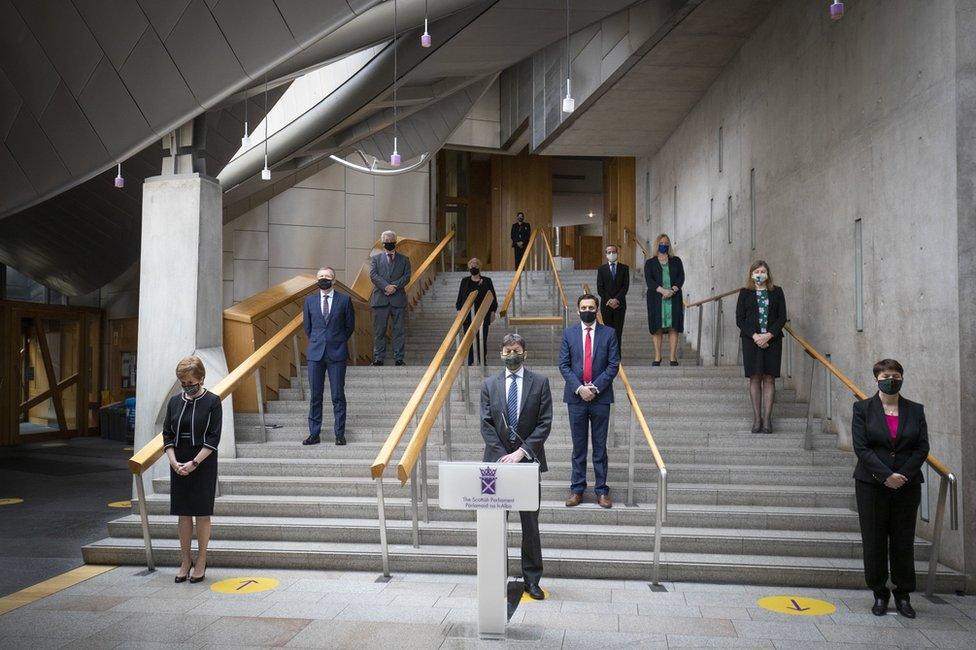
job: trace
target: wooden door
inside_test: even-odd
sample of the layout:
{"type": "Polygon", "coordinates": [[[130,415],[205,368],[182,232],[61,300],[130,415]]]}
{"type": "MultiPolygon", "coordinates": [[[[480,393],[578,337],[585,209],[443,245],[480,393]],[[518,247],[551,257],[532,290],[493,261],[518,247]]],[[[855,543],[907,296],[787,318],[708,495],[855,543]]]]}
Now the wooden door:
{"type": "Polygon", "coordinates": [[[596,269],[601,265],[603,256],[603,236],[584,235],[580,237],[580,251],[578,268],[583,269],[596,269]]]}

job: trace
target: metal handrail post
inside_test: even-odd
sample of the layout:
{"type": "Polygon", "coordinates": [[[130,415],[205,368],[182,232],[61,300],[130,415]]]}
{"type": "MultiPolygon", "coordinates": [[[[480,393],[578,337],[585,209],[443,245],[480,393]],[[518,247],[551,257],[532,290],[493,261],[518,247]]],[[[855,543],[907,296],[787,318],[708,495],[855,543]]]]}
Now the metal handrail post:
{"type": "Polygon", "coordinates": [[[628,478],[627,497],[626,506],[631,507],[636,506],[634,494],[635,456],[635,438],[636,412],[631,404],[631,415],[629,428],[628,449],[628,478]]]}
{"type": "MultiPolygon", "coordinates": [[[[459,400],[463,401],[466,399],[465,390],[465,384],[462,382],[457,382],[453,382],[456,384],[459,392],[459,400]]],[[[460,329],[456,335],[455,342],[455,352],[460,349],[462,335],[460,329]]],[[[449,398],[446,402],[450,402],[449,398]]]]}
{"type": "Polygon", "coordinates": [[[301,398],[302,402],[306,399],[305,394],[304,379],[302,375],[302,369],[300,359],[300,353],[297,334],[292,337],[293,348],[294,350],[295,363],[301,398]]]}
{"type": "Polygon", "coordinates": [[[945,476],[941,476],[938,497],[936,515],[933,526],[932,539],[932,546],[930,550],[930,555],[928,572],[926,581],[925,596],[932,597],[934,590],[940,549],[942,530],[944,519],[946,499],[949,485],[949,478],[945,476]]]}
{"type": "Polygon", "coordinates": [[[697,355],[697,366],[703,366],[703,358],[701,346],[704,305],[698,305],[698,323],[696,347],[697,355]]]}
{"type": "MultiPolygon", "coordinates": [[[[832,383],[828,367],[824,366],[825,380],[824,378],[825,386],[825,403],[826,407],[825,409],[826,421],[833,421],[832,420],[832,383]]],[[[826,353],[826,358],[828,362],[831,362],[831,353],[826,353]]],[[[825,429],[826,427],[826,422],[825,423],[825,429]]]]}
{"type": "Polygon", "coordinates": [[[376,480],[377,488],[377,496],[379,527],[383,574],[386,579],[390,577],[389,554],[385,510],[385,501],[383,487],[383,477],[379,476],[376,480]]]}
{"type": "Polygon", "coordinates": [[[417,466],[415,463],[410,478],[410,492],[412,519],[412,540],[414,548],[419,548],[419,527],[418,506],[417,483],[417,466]]]}
{"type": "Polygon", "coordinates": [[[720,318],[719,309],[719,301],[715,301],[716,306],[715,309],[715,321],[713,331],[714,338],[712,356],[713,354],[713,365],[718,366],[718,356],[719,352],[718,347],[718,340],[719,342],[718,331],[720,318]]]}
{"type": "Polygon", "coordinates": [[[264,398],[263,383],[261,377],[261,369],[259,365],[255,371],[256,396],[260,419],[260,425],[262,433],[262,443],[267,443],[267,430],[265,413],[264,398]]]}
{"type": "Polygon", "coordinates": [[[721,365],[721,361],[724,354],[723,337],[723,322],[722,318],[724,314],[724,301],[720,298],[718,301],[718,312],[716,334],[717,346],[717,360],[716,365],[721,365]]]}
{"type": "Polygon", "coordinates": [[[664,498],[664,493],[666,489],[666,470],[659,468],[657,503],[656,507],[655,520],[654,554],[653,565],[652,582],[655,586],[659,584],[660,570],[660,558],[662,531],[662,526],[664,519],[664,511],[666,502],[664,498]]]}
{"type": "Polygon", "coordinates": [[[151,537],[146,502],[145,492],[142,474],[140,473],[134,476],[139,504],[139,510],[147,563],[147,568],[149,572],[155,571],[155,567],[151,537]]]}
{"type": "Polygon", "coordinates": [[[813,399],[814,394],[813,389],[813,384],[815,376],[815,369],[818,362],[810,355],[810,369],[808,375],[808,387],[807,396],[808,406],[806,418],[803,447],[806,450],[813,450],[812,433],[813,399]]]}
{"type": "Polygon", "coordinates": [[[444,438],[447,451],[448,460],[451,460],[452,446],[451,404],[450,393],[448,393],[448,397],[444,401],[444,405],[442,410],[442,414],[444,419],[444,438]]]}
{"type": "Polygon", "coordinates": [[[421,450],[421,484],[424,520],[426,524],[430,524],[429,515],[429,488],[428,477],[427,454],[427,446],[425,442],[421,450]]]}

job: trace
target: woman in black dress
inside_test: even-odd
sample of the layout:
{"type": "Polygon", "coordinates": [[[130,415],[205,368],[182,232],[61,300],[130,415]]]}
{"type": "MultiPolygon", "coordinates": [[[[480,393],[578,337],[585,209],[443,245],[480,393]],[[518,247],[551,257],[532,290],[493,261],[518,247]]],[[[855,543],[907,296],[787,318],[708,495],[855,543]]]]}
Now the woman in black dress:
{"type": "Polygon", "coordinates": [[[768,265],[760,260],[751,265],[745,288],[740,290],[736,308],[736,324],[739,329],[742,342],[744,373],[750,380],[750,392],[754,414],[752,433],[772,433],[771,416],[775,393],[775,378],[780,376],[783,330],[787,322],[787,314],[783,290],[774,284],[768,265]]]}
{"type": "MultiPolygon", "coordinates": [[[[482,331],[481,354],[484,359],[490,323],[494,320],[498,306],[497,299],[492,281],[489,277],[480,274],[481,264],[479,258],[471,258],[467,265],[471,277],[462,278],[456,303],[456,309],[460,310],[471,291],[478,291],[474,306],[475,312],[480,308],[489,291],[492,295],[492,303],[487,316],[483,322],[482,331]]],[[[474,365],[474,344],[469,348],[468,359],[468,365],[474,365]]],[[[464,321],[464,329],[469,328],[471,321],[470,314],[464,321]]]]}
{"type": "Polygon", "coordinates": [[[889,574],[894,587],[896,610],[905,618],[916,618],[916,613],[910,603],[910,594],[916,587],[914,548],[917,516],[924,476],[921,470],[929,451],[926,419],[923,406],[900,396],[904,370],[901,364],[894,359],[883,359],[874,365],[873,372],[878,388],[876,395],[853,404],[852,433],[853,447],[858,460],[853,476],[863,547],[863,559],[866,583],[874,593],[875,600],[871,613],[883,617],[887,612],[891,592],[887,585],[889,574]]]}
{"type": "Polygon", "coordinates": [[[183,392],[172,397],[168,404],[162,432],[165,452],[170,464],[171,515],[177,516],[181,553],[181,565],[174,582],[198,583],[205,577],[207,547],[209,542],[217,479],[217,450],[221,436],[222,410],[220,398],[204,388],[205,370],[202,362],[197,356],[189,356],[180,361],[175,371],[183,392]],[[194,516],[197,524],[198,552],[196,563],[191,560],[191,548],[194,516]]]}
{"type": "Polygon", "coordinates": [[[657,254],[645,261],[644,274],[648,289],[646,298],[649,330],[653,336],[655,356],[652,366],[661,366],[663,333],[668,331],[669,335],[670,366],[678,366],[677,356],[678,334],[683,331],[683,295],[681,289],[685,278],[681,259],[674,255],[670,240],[667,234],[661,234],[656,239],[653,250],[657,254]]]}

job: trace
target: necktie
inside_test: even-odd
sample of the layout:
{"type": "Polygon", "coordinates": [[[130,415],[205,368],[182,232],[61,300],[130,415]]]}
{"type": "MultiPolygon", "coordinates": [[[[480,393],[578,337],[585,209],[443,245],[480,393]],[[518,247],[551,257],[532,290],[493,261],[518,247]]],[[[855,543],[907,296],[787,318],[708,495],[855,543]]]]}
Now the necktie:
{"type": "Polygon", "coordinates": [[[322,312],[324,320],[328,321],[330,311],[329,304],[329,296],[324,294],[322,302],[322,312]]]}
{"type": "Polygon", "coordinates": [[[513,442],[516,440],[515,432],[518,422],[518,388],[517,386],[518,376],[514,374],[509,374],[508,377],[511,380],[508,392],[507,404],[509,428],[508,435],[509,440],[513,442]]]}
{"type": "Polygon", "coordinates": [[[591,327],[586,327],[585,330],[583,377],[583,383],[585,384],[592,381],[592,352],[591,327]]]}
{"type": "Polygon", "coordinates": [[[391,265],[393,264],[394,256],[394,254],[392,253],[388,253],[388,260],[391,265]]]}
{"type": "Polygon", "coordinates": [[[614,279],[615,279],[615,263],[611,263],[610,266],[611,274],[614,279]]]}

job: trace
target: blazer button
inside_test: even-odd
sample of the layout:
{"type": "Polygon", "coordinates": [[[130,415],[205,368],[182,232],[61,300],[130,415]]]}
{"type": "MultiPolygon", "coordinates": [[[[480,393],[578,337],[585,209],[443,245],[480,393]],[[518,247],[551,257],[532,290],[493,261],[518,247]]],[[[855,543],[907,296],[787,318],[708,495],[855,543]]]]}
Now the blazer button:
{"type": "Polygon", "coordinates": [[[897,456],[896,455],[895,452],[890,452],[890,456],[893,457],[897,456]]]}

